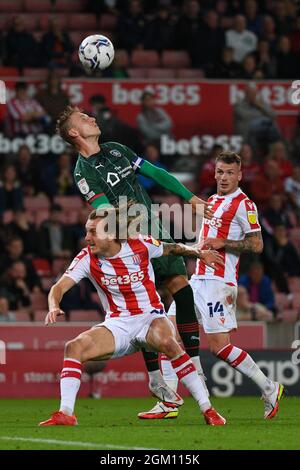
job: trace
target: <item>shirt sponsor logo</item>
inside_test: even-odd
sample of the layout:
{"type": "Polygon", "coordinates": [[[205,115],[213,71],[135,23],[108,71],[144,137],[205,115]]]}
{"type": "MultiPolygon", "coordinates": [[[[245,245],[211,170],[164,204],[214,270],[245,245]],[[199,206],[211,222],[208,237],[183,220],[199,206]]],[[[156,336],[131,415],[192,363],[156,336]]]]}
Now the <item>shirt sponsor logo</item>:
{"type": "Polygon", "coordinates": [[[85,178],[82,178],[82,179],[78,181],[78,187],[81,193],[85,195],[88,194],[90,189],[88,184],[85,178]]]}
{"type": "Polygon", "coordinates": [[[112,187],[116,185],[120,180],[119,175],[115,173],[109,172],[107,175],[107,183],[109,183],[112,187]]]}
{"type": "Polygon", "coordinates": [[[120,151],[119,151],[115,149],[114,149],[110,151],[110,155],[111,154],[116,157],[121,157],[121,155],[120,151]]]}
{"type": "Polygon", "coordinates": [[[102,285],[107,286],[122,285],[126,285],[139,282],[143,280],[145,276],[143,271],[139,271],[139,272],[128,274],[121,276],[122,275],[116,276],[112,276],[108,277],[104,276],[101,277],[101,281],[102,285]]]}

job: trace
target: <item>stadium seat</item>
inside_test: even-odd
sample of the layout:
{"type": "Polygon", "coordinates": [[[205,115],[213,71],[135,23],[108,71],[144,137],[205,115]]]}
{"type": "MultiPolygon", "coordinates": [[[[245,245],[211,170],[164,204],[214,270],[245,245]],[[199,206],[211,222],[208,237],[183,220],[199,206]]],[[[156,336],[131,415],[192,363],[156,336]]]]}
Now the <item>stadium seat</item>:
{"type": "Polygon", "coordinates": [[[175,77],[175,73],[174,69],[153,68],[152,68],[148,70],[148,74],[147,74],[149,79],[174,79],[175,77]]]}
{"type": "Polygon", "coordinates": [[[68,12],[79,12],[83,10],[85,6],[85,2],[81,0],[57,0],[55,6],[55,10],[61,12],[65,11],[68,12]]]}
{"type": "Polygon", "coordinates": [[[23,75],[27,78],[37,79],[41,79],[45,80],[47,77],[49,73],[49,70],[46,68],[25,68],[23,71],[23,75]]]}
{"type": "Polygon", "coordinates": [[[297,309],[287,309],[283,311],[282,318],[283,321],[289,323],[294,323],[298,320],[299,314],[299,310],[297,309]]]}
{"type": "Polygon", "coordinates": [[[160,63],[159,55],[158,55],[157,51],[153,50],[134,50],[132,53],[131,59],[131,63],[132,67],[150,68],[154,68],[159,67],[160,63]]]}
{"type": "Polygon", "coordinates": [[[57,276],[63,273],[70,263],[70,260],[65,259],[61,258],[56,258],[53,260],[52,267],[52,272],[53,276],[57,276]]]}
{"type": "Polygon", "coordinates": [[[49,199],[45,196],[44,195],[43,195],[36,196],[28,196],[24,198],[24,205],[25,209],[30,211],[44,209],[49,209],[50,205],[49,199]]]}
{"type": "Polygon", "coordinates": [[[2,15],[2,12],[21,12],[22,10],[22,8],[23,0],[1,0],[0,3],[0,11],[2,15]]]}
{"type": "Polygon", "coordinates": [[[44,323],[46,315],[47,315],[47,309],[43,310],[38,310],[34,311],[34,319],[36,322],[40,322],[44,323]]]}
{"type": "Polygon", "coordinates": [[[177,78],[186,79],[194,79],[203,78],[205,75],[203,70],[201,69],[189,69],[182,68],[184,69],[179,69],[177,73],[177,78]]]}
{"type": "Polygon", "coordinates": [[[55,17],[57,21],[58,21],[62,28],[67,28],[68,24],[68,15],[63,13],[56,14],[54,15],[51,13],[43,13],[39,15],[39,28],[45,31],[48,29],[49,24],[49,20],[54,17],[55,17]]]}
{"type": "Polygon", "coordinates": [[[28,314],[27,310],[20,309],[20,310],[13,312],[15,313],[16,321],[19,322],[27,322],[31,321],[30,315],[28,314]]]}
{"type": "Polygon", "coordinates": [[[43,289],[47,292],[51,289],[52,286],[55,282],[55,278],[47,276],[43,276],[42,278],[41,276],[41,281],[43,289]]]}
{"type": "Polygon", "coordinates": [[[289,288],[292,293],[299,293],[300,291],[300,277],[292,277],[288,278],[288,284],[289,288]]]}
{"type": "Polygon", "coordinates": [[[76,13],[69,15],[69,18],[68,25],[70,29],[79,30],[86,30],[90,29],[92,30],[96,30],[98,26],[97,24],[97,20],[96,16],[92,14],[88,14],[84,13],[84,14],[79,13],[77,14],[76,13]]]}
{"type": "Polygon", "coordinates": [[[75,322],[85,321],[89,322],[100,322],[102,319],[98,311],[96,310],[72,310],[70,313],[70,321],[75,322]]]}
{"type": "Polygon", "coordinates": [[[49,0],[24,0],[24,9],[28,12],[50,12],[54,10],[54,5],[53,1],[49,0]]]}
{"type": "Polygon", "coordinates": [[[36,271],[39,276],[45,276],[49,277],[51,274],[52,270],[50,264],[48,260],[44,258],[33,258],[32,261],[32,263],[36,271]]]}
{"type": "Polygon", "coordinates": [[[99,29],[102,35],[102,31],[107,30],[115,30],[117,25],[118,18],[116,16],[109,14],[105,14],[101,15],[99,23],[99,29]]]}
{"type": "Polygon", "coordinates": [[[10,27],[12,18],[15,16],[13,13],[2,13],[1,11],[0,18],[0,27],[2,31],[9,28],[10,27]]]}
{"type": "Polygon", "coordinates": [[[39,16],[38,14],[30,13],[31,14],[27,13],[26,14],[22,14],[20,15],[24,21],[27,31],[29,31],[30,32],[35,30],[38,29],[39,21],[39,16]]]}
{"type": "Polygon", "coordinates": [[[296,293],[295,291],[293,294],[292,304],[292,308],[297,309],[299,310],[300,308],[300,292],[296,293]]]}
{"type": "Polygon", "coordinates": [[[163,67],[168,68],[188,68],[190,65],[190,59],[188,53],[185,51],[173,51],[167,50],[162,52],[162,63],[163,67]]]}
{"type": "Polygon", "coordinates": [[[0,66],[0,74],[1,78],[10,77],[15,77],[19,76],[19,71],[18,69],[14,67],[10,67],[0,66]]]}
{"type": "Polygon", "coordinates": [[[74,195],[76,196],[55,196],[54,199],[54,203],[60,205],[64,210],[75,209],[79,209],[82,207],[83,203],[81,198],[82,197],[74,195]]]}
{"type": "Polygon", "coordinates": [[[137,79],[146,79],[148,76],[148,70],[143,68],[131,68],[127,70],[128,73],[130,78],[137,79]]]}
{"type": "Polygon", "coordinates": [[[32,308],[35,312],[35,310],[40,310],[47,309],[47,298],[45,294],[41,292],[35,292],[31,294],[32,308]]]}
{"type": "Polygon", "coordinates": [[[129,65],[129,60],[130,62],[129,56],[127,51],[122,49],[119,49],[115,51],[115,54],[114,63],[116,67],[122,67],[127,68],[129,65]]]}

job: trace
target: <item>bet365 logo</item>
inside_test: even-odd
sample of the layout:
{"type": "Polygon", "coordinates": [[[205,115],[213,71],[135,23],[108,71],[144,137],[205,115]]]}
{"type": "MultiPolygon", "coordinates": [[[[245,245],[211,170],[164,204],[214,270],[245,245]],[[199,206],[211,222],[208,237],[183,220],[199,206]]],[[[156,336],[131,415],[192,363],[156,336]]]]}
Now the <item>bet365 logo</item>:
{"type": "Polygon", "coordinates": [[[0,104],[6,104],[6,89],[5,82],[1,80],[0,81],[0,104]]]}
{"type": "Polygon", "coordinates": [[[6,364],[6,346],[4,341],[0,340],[0,365],[2,364],[6,364]]]}
{"type": "Polygon", "coordinates": [[[292,90],[291,96],[291,100],[292,104],[297,105],[299,105],[300,103],[300,80],[295,80],[294,82],[293,80],[291,87],[293,91],[292,90]]]}

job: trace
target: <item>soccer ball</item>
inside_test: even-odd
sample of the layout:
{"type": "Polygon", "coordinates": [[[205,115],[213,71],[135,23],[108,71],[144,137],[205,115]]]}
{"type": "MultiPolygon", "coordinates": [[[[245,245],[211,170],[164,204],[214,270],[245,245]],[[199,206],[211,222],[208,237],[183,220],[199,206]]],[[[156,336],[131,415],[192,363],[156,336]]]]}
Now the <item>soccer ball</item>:
{"type": "Polygon", "coordinates": [[[79,47],[79,57],[80,61],[84,67],[92,70],[99,69],[103,70],[109,66],[112,62],[114,58],[114,47],[111,41],[106,36],[100,35],[92,35],[85,38],[81,43],[79,47]]]}

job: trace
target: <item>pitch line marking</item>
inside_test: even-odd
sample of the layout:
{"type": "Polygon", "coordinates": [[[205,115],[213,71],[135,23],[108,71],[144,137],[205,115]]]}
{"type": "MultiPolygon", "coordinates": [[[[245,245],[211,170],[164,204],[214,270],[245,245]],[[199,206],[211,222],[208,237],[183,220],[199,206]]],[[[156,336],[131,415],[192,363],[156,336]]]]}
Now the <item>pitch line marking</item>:
{"type": "Polygon", "coordinates": [[[16,437],[4,436],[0,436],[1,440],[13,441],[17,441],[37,443],[54,444],[70,446],[80,446],[90,448],[98,448],[100,451],[103,448],[121,450],[158,450],[153,448],[139,447],[135,447],[120,445],[100,443],[83,442],[77,441],[70,441],[51,439],[30,438],[16,437]]]}

